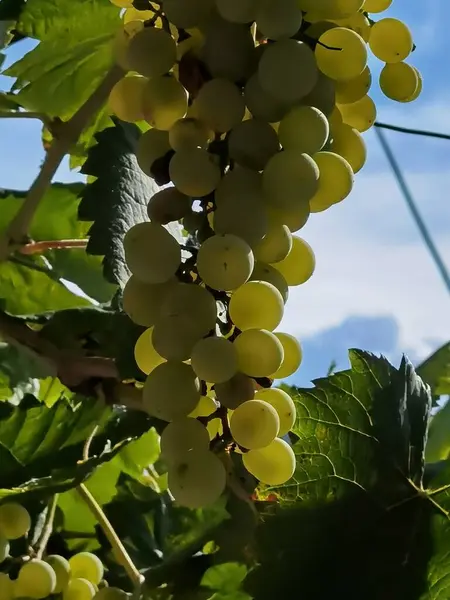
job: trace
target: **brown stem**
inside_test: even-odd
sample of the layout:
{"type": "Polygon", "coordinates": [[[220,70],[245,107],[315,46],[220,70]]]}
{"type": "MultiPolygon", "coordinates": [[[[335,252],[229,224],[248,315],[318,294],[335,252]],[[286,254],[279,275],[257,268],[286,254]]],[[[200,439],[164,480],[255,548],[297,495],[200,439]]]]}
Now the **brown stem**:
{"type": "Polygon", "coordinates": [[[89,239],[68,239],[66,240],[59,240],[47,241],[31,242],[26,244],[19,249],[20,253],[27,255],[44,253],[45,251],[57,249],[72,249],[76,248],[85,249],[89,239]]]}
{"type": "Polygon", "coordinates": [[[58,499],[58,494],[54,494],[50,500],[48,504],[47,512],[44,525],[41,536],[38,542],[36,549],[36,558],[41,559],[46,549],[49,540],[53,530],[53,526],[56,510],[58,499]]]}

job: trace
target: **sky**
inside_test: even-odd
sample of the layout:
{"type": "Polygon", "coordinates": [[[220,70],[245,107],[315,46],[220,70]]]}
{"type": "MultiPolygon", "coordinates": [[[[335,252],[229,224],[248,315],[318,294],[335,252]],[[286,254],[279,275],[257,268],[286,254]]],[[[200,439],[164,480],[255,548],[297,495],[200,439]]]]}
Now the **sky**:
{"type": "MultiPolygon", "coordinates": [[[[385,355],[397,364],[404,352],[417,363],[450,339],[450,298],[410,214],[374,132],[364,133],[368,148],[368,162],[362,171],[356,175],[354,191],[345,201],[325,212],[313,215],[299,234],[312,246],[316,256],[316,271],[308,283],[292,289],[280,329],[294,334],[302,343],[304,360],[300,370],[288,380],[298,385],[308,385],[313,378],[325,375],[331,362],[336,361],[338,368],[347,368],[347,348],[356,347],[385,355]]],[[[448,23],[450,19],[450,0],[427,0],[425,8],[424,0],[394,0],[392,7],[384,15],[402,19],[411,27],[417,48],[409,60],[424,76],[424,92],[414,104],[397,104],[383,97],[376,82],[382,65],[375,58],[371,62],[374,80],[370,94],[377,103],[379,121],[409,127],[450,133],[450,80],[448,23]]],[[[450,141],[386,132],[387,138],[395,154],[425,222],[449,270],[450,266],[450,141]]],[[[0,119],[0,187],[22,189],[27,188],[36,175],[43,157],[39,123],[22,120],[0,119]]],[[[30,42],[21,42],[8,51],[7,65],[31,48],[30,42]]],[[[74,181],[80,176],[69,171],[66,160],[55,178],[59,181],[74,181]]],[[[0,75],[0,89],[8,89],[12,81],[0,75]]]]}

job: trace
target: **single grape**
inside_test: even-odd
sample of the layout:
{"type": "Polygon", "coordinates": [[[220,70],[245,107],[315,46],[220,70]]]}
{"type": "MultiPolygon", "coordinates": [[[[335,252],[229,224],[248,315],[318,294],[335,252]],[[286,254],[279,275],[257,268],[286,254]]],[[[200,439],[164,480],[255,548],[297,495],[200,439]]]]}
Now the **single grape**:
{"type": "Polygon", "coordinates": [[[283,358],[283,346],[273,333],[262,329],[247,329],[240,334],[235,340],[233,344],[236,350],[239,370],[243,373],[252,377],[268,377],[280,368],[283,358]]]}
{"type": "MultiPolygon", "coordinates": [[[[9,542],[7,539],[2,536],[0,536],[0,564],[9,556],[10,546],[9,542]]],[[[0,600],[1,600],[1,596],[0,595],[0,600]]]]}
{"type": "Polygon", "coordinates": [[[214,399],[209,396],[201,396],[199,402],[195,408],[188,416],[193,418],[210,416],[211,414],[215,412],[218,407],[214,399]]]}
{"type": "Polygon", "coordinates": [[[214,191],[220,181],[221,174],[219,168],[211,154],[200,148],[181,151],[175,153],[170,162],[169,167],[169,171],[171,179],[176,188],[182,193],[194,197],[203,197],[214,191]]]}
{"type": "Polygon", "coordinates": [[[63,589],[62,600],[92,600],[96,594],[96,589],[92,583],[86,579],[82,578],[72,578],[64,590],[63,589]]]}
{"type": "Polygon", "coordinates": [[[295,206],[289,208],[273,207],[271,206],[267,207],[267,211],[269,220],[269,228],[271,223],[280,225],[284,225],[288,227],[291,233],[296,232],[302,228],[308,221],[310,214],[310,210],[309,201],[303,200],[295,206]]]}
{"type": "Polygon", "coordinates": [[[289,288],[285,279],[281,273],[269,264],[264,263],[260,261],[257,261],[250,278],[251,281],[264,281],[274,286],[281,294],[284,304],[287,302],[289,295],[289,288]]]}
{"type": "Polygon", "coordinates": [[[277,412],[280,422],[280,428],[278,434],[281,437],[288,433],[294,425],[296,417],[296,409],[293,401],[289,394],[282,390],[277,388],[269,388],[258,390],[255,395],[255,399],[264,401],[270,404],[277,412]]]}
{"type": "MultiPolygon", "coordinates": [[[[265,281],[248,281],[234,292],[231,297],[229,305],[229,314],[232,321],[240,330],[255,329],[265,329],[272,331],[278,326],[283,316],[284,310],[284,304],[282,296],[276,287],[265,281]]],[[[289,257],[293,250],[291,252],[285,260],[276,265],[282,265],[289,257]]]]}
{"type": "Polygon", "coordinates": [[[292,236],[290,230],[286,225],[272,221],[269,226],[267,233],[258,245],[254,249],[255,258],[259,261],[267,263],[275,263],[284,259],[289,253],[292,247],[292,236]]]}
{"type": "Polygon", "coordinates": [[[392,0],[365,0],[364,6],[364,10],[371,13],[379,13],[384,11],[388,9],[392,3],[392,0]]]}
{"type": "Polygon", "coordinates": [[[241,23],[245,24],[255,20],[258,4],[258,0],[215,0],[219,14],[225,19],[231,22],[241,23]]]}
{"type": "Polygon", "coordinates": [[[351,104],[361,99],[369,92],[372,81],[372,75],[369,67],[367,65],[365,68],[356,78],[348,80],[336,82],[335,91],[336,89],[336,101],[340,104],[351,104]]]}
{"type": "Polygon", "coordinates": [[[343,118],[343,122],[363,133],[364,132],[374,125],[376,118],[377,112],[375,104],[371,98],[366,95],[363,98],[356,102],[351,104],[344,104],[337,106],[343,118]]]}
{"type": "Polygon", "coordinates": [[[175,122],[169,131],[169,143],[173,150],[178,151],[183,151],[190,150],[194,148],[200,148],[205,149],[210,141],[213,139],[213,134],[204,123],[198,119],[190,117],[186,117],[175,122]]]}
{"type": "Polygon", "coordinates": [[[133,123],[144,119],[143,104],[144,90],[148,80],[143,77],[135,75],[131,75],[125,77],[115,84],[110,93],[108,102],[111,111],[120,119],[124,121],[133,123]]]}
{"type": "Polygon", "coordinates": [[[313,156],[320,170],[319,187],[315,195],[310,201],[310,207],[312,212],[320,211],[334,204],[342,201],[349,195],[353,188],[354,176],[353,172],[349,163],[341,156],[332,152],[319,152],[313,156]]]}
{"type": "Polygon", "coordinates": [[[55,572],[51,566],[42,560],[33,559],[23,565],[20,570],[18,577],[15,583],[15,587],[14,592],[16,597],[27,597],[39,600],[47,597],[55,591],[56,583],[56,576],[55,572]]]}
{"type": "Polygon", "coordinates": [[[197,259],[197,267],[199,275],[206,285],[214,289],[228,291],[238,288],[248,280],[252,272],[254,264],[254,258],[253,253],[249,245],[243,240],[231,234],[224,235],[216,235],[206,240],[201,246],[198,252],[197,259]]]}
{"type": "Polygon", "coordinates": [[[171,465],[168,474],[168,486],[177,503],[192,509],[210,506],[216,502],[225,490],[226,480],[226,473],[224,465],[216,455],[208,451],[201,450],[189,452],[171,465]]]}
{"type": "Polygon", "coordinates": [[[327,141],[329,134],[329,124],[326,116],[314,107],[306,106],[298,106],[294,108],[281,120],[278,132],[281,145],[286,149],[290,149],[311,155],[321,150],[327,141]]]}
{"type": "Polygon", "coordinates": [[[124,25],[117,32],[113,44],[113,53],[116,63],[126,71],[128,70],[126,60],[128,49],[128,45],[133,36],[144,29],[144,23],[141,21],[132,21],[124,25]]]}
{"type": "Polygon", "coordinates": [[[238,369],[238,359],[234,345],[226,339],[218,337],[208,337],[197,342],[193,348],[191,358],[191,364],[194,371],[201,380],[214,383],[222,383],[228,380],[235,375],[238,369]]]}
{"type": "Polygon", "coordinates": [[[367,149],[362,135],[355,129],[346,124],[343,124],[333,129],[332,138],[329,148],[331,152],[335,153],[343,157],[350,165],[355,174],[359,172],[365,164],[367,156],[367,149]]]}
{"type": "Polygon", "coordinates": [[[96,555],[89,552],[81,552],[76,554],[69,559],[69,563],[71,570],[71,578],[80,578],[85,579],[97,586],[102,579],[104,574],[104,570],[102,562],[96,555]]]}
{"type": "Polygon", "coordinates": [[[69,562],[63,557],[59,555],[49,555],[45,557],[44,561],[50,565],[53,569],[55,573],[56,577],[56,584],[53,593],[57,594],[62,593],[69,581],[71,576],[71,568],[69,562]]]}
{"type": "Polygon", "coordinates": [[[15,596],[14,591],[14,583],[9,577],[6,573],[0,573],[0,600],[12,600],[15,596]]]}
{"type": "Polygon", "coordinates": [[[259,30],[264,37],[274,40],[285,38],[289,38],[295,35],[301,27],[302,21],[302,12],[298,4],[298,0],[263,0],[259,5],[255,20],[259,30]]]}
{"type": "Polygon", "coordinates": [[[15,540],[27,534],[31,527],[31,518],[26,508],[17,503],[12,502],[8,502],[0,505],[0,535],[8,540],[15,540]]]}
{"type": "Polygon", "coordinates": [[[206,124],[206,126],[214,131],[223,133],[228,131],[240,123],[244,117],[245,109],[245,103],[241,92],[235,84],[225,79],[217,78],[209,81],[202,86],[194,103],[194,113],[200,121],[206,124]]]}
{"type": "Polygon", "coordinates": [[[162,316],[156,321],[152,334],[152,343],[156,352],[166,360],[177,361],[185,361],[190,358],[194,345],[202,336],[196,324],[188,317],[183,314],[175,313],[174,314],[162,316]]]}
{"type": "Polygon", "coordinates": [[[122,590],[118,588],[114,587],[105,587],[98,590],[94,597],[94,600],[129,600],[129,594],[122,590]]]}
{"type": "Polygon", "coordinates": [[[292,249],[288,256],[282,261],[273,265],[284,277],[289,286],[295,286],[303,284],[310,279],[315,269],[315,257],[312,249],[307,242],[297,236],[293,236],[293,244],[292,249]]]}
{"type": "Polygon", "coordinates": [[[327,116],[331,114],[335,106],[335,100],[336,96],[335,89],[335,81],[320,72],[319,72],[317,81],[311,92],[301,99],[301,105],[315,107],[327,116]]]}
{"type": "Polygon", "coordinates": [[[389,63],[397,63],[406,59],[412,51],[413,47],[413,41],[411,33],[409,29],[402,21],[392,18],[384,18],[374,23],[372,27],[369,43],[370,48],[375,56],[384,62],[389,63]]]}
{"type": "Polygon", "coordinates": [[[170,290],[166,297],[160,313],[161,317],[172,316],[179,315],[190,321],[193,329],[197,332],[200,337],[207,334],[215,327],[217,315],[217,309],[216,302],[212,294],[202,286],[194,284],[183,283],[179,283],[170,290]]]}
{"type": "Polygon", "coordinates": [[[258,203],[262,202],[262,178],[260,174],[252,170],[236,166],[233,170],[228,171],[221,180],[215,191],[215,202],[217,207],[230,203],[239,204],[247,202],[258,203]]]}
{"type": "Polygon", "coordinates": [[[130,71],[135,71],[144,76],[149,78],[161,76],[170,71],[175,63],[176,59],[176,45],[175,41],[169,33],[162,29],[151,27],[146,27],[132,37],[129,43],[126,58],[126,63],[130,71]]]}
{"type": "Polygon", "coordinates": [[[270,158],[278,152],[280,146],[277,134],[274,130],[267,122],[255,119],[249,119],[242,122],[231,130],[228,140],[228,149],[230,158],[240,165],[244,167],[258,171],[262,171],[265,167],[270,158]]]}
{"type": "Polygon", "coordinates": [[[214,387],[216,396],[220,404],[231,410],[235,409],[243,403],[254,398],[255,392],[255,387],[253,379],[242,373],[238,373],[229,380],[223,383],[217,384],[214,387]]]}
{"type": "Polygon", "coordinates": [[[423,80],[421,74],[417,68],[413,67],[417,74],[418,78],[418,84],[416,89],[414,93],[403,102],[411,102],[415,100],[419,97],[422,92],[423,86],[423,80]]]}
{"type": "Polygon", "coordinates": [[[330,127],[330,131],[332,132],[334,128],[339,126],[343,124],[343,119],[342,114],[338,106],[335,106],[333,110],[329,116],[328,114],[328,119],[330,127]]]}
{"type": "Polygon", "coordinates": [[[163,0],[163,9],[168,20],[178,28],[185,29],[193,28],[203,24],[209,19],[215,5],[214,0],[163,0]]]}
{"type": "Polygon", "coordinates": [[[263,483],[275,486],[284,484],[294,475],[296,463],[295,455],[290,445],[282,439],[276,438],[267,446],[261,449],[251,450],[243,455],[243,462],[246,469],[257,479],[263,483]]]}
{"type": "Polygon", "coordinates": [[[207,451],[209,448],[209,435],[205,426],[194,418],[186,417],[169,423],[162,432],[160,441],[161,447],[161,455],[167,461],[172,463],[181,460],[191,451],[207,451]]]}
{"type": "Polygon", "coordinates": [[[163,130],[169,130],[174,125],[176,121],[186,116],[188,105],[188,95],[186,90],[176,78],[170,75],[168,76],[155,77],[147,81],[143,91],[143,114],[146,121],[153,127],[163,130]]]}
{"type": "Polygon", "coordinates": [[[233,413],[230,420],[230,428],[233,439],[241,446],[247,449],[252,449],[263,448],[271,443],[278,434],[280,425],[279,417],[275,409],[269,404],[261,400],[249,400],[236,408],[233,413]]]}
{"type": "Polygon", "coordinates": [[[246,198],[245,202],[240,202],[238,197],[227,202],[223,202],[218,206],[214,212],[212,225],[216,234],[232,234],[245,241],[252,248],[260,242],[266,234],[268,230],[268,221],[261,194],[259,201],[254,197],[250,196],[246,198]]]}
{"type": "Polygon", "coordinates": [[[248,80],[244,89],[244,97],[246,105],[254,118],[273,123],[278,122],[286,113],[289,107],[287,103],[272,96],[262,88],[258,75],[255,72],[248,80]]]}
{"type": "Polygon", "coordinates": [[[298,369],[302,361],[302,351],[301,346],[297,339],[293,336],[282,332],[275,332],[275,336],[279,339],[283,347],[284,353],[283,361],[280,367],[276,372],[272,374],[272,378],[277,379],[284,379],[295,373],[298,369]]]}
{"type": "Polygon", "coordinates": [[[316,46],[315,52],[318,68],[326,75],[331,78],[339,81],[351,79],[357,77],[364,69],[367,63],[367,51],[365,42],[358,34],[351,30],[343,27],[338,27],[329,30],[321,35],[316,46]]]}
{"type": "Polygon", "coordinates": [[[175,280],[170,280],[161,284],[157,284],[145,283],[141,281],[133,274],[127,282],[124,289],[122,299],[123,309],[134,323],[142,326],[149,327],[153,325],[160,311],[161,306],[165,296],[170,289],[175,285],[175,280]]]}
{"type": "Polygon", "coordinates": [[[171,149],[169,141],[169,136],[167,131],[161,131],[157,129],[150,129],[141,136],[138,142],[136,152],[136,156],[139,166],[144,173],[153,178],[153,173],[152,168],[156,160],[160,159],[166,155],[171,149]]]}
{"type": "Polygon", "coordinates": [[[380,88],[387,97],[398,102],[405,102],[414,95],[419,84],[419,79],[417,70],[413,67],[403,62],[386,64],[382,70],[380,76],[380,88]]]}
{"type": "Polygon", "coordinates": [[[134,355],[137,366],[144,374],[148,375],[155,367],[164,362],[164,358],[158,354],[153,345],[152,339],[153,327],[144,331],[139,337],[134,348],[134,355]]]}
{"type": "Polygon", "coordinates": [[[159,191],[151,197],[147,206],[147,210],[148,216],[151,221],[164,225],[174,221],[180,220],[190,213],[192,201],[189,197],[183,194],[174,187],[168,187],[159,191]]]}

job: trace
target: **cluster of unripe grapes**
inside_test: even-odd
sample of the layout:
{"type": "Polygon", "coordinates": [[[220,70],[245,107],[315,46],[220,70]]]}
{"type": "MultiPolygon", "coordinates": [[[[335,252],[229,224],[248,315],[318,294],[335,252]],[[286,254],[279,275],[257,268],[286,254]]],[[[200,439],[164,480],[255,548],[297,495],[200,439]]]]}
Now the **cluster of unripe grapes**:
{"type": "Polygon", "coordinates": [[[81,552],[74,555],[68,560],[58,555],[47,555],[42,558],[22,557],[22,564],[16,578],[11,578],[9,574],[1,571],[10,553],[9,541],[18,539],[28,534],[31,527],[31,519],[27,510],[18,503],[11,502],[0,505],[0,600],[27,599],[40,600],[45,599],[52,595],[60,595],[62,600],[116,600],[128,600],[129,596],[126,592],[114,587],[109,587],[104,579],[104,570],[101,560],[95,555],[88,552],[81,552]]]}
{"type": "Polygon", "coordinates": [[[269,385],[294,373],[301,363],[301,348],[293,336],[275,331],[281,322],[290,287],[307,283],[315,268],[315,257],[309,244],[296,234],[306,223],[312,212],[321,212],[344,200],[352,190],[354,175],[365,165],[366,149],[361,134],[374,124],[377,109],[368,94],[372,78],[368,65],[367,43],[376,57],[386,62],[379,81],[384,92],[396,101],[409,102],[419,95],[422,81],[417,70],[403,62],[413,50],[412,36],[403,22],[388,18],[374,22],[368,15],[386,10],[392,0],[165,0],[145,6],[128,0],[111,0],[123,9],[123,27],[114,43],[115,58],[128,74],[111,90],[110,108],[122,121],[148,123],[135,154],[143,172],[165,187],[148,200],[148,221],[132,226],[124,240],[125,258],[132,275],[122,294],[124,309],[134,322],[147,328],[137,341],[135,355],[137,364],[147,377],[143,389],[143,404],[150,414],[168,423],[161,436],[162,453],[168,465],[169,488],[178,503],[197,508],[215,501],[225,489],[227,472],[222,460],[224,453],[239,452],[246,469],[264,484],[277,487],[293,477],[296,457],[284,437],[295,423],[295,405],[286,393],[269,385]],[[185,234],[186,244],[182,246],[165,226],[178,221],[185,234]]]}

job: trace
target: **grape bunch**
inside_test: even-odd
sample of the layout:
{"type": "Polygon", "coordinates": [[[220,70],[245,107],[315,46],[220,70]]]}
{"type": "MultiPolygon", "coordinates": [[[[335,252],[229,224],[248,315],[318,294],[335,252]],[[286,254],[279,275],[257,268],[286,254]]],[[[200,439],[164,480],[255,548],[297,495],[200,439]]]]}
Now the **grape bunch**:
{"type": "Polygon", "coordinates": [[[376,108],[368,93],[372,83],[367,46],[384,64],[379,83],[386,96],[400,102],[410,102],[419,96],[423,84],[418,70],[404,62],[414,49],[411,33],[404,23],[392,18],[371,19],[389,7],[392,0],[162,0],[156,10],[151,3],[111,0],[123,10],[123,25],[114,42],[115,61],[127,72],[110,93],[110,110],[123,121],[147,124],[135,154],[142,171],[164,187],[148,201],[148,221],[132,226],[124,238],[124,252],[131,276],[123,292],[123,308],[134,322],[146,328],[134,346],[137,365],[147,377],[143,389],[143,402],[148,413],[168,423],[161,435],[161,452],[168,466],[169,488],[177,503],[194,508],[212,504],[224,491],[228,475],[226,455],[239,454],[246,469],[263,484],[277,487],[293,477],[296,457],[285,437],[295,423],[295,406],[288,394],[270,384],[297,371],[303,355],[295,337],[278,331],[291,286],[305,285],[315,271],[315,256],[309,244],[298,234],[312,213],[324,211],[343,201],[351,193],[355,174],[364,166],[367,151],[361,134],[375,124],[376,108]],[[182,247],[167,225],[176,223],[184,230],[185,243],[182,247]]]}

